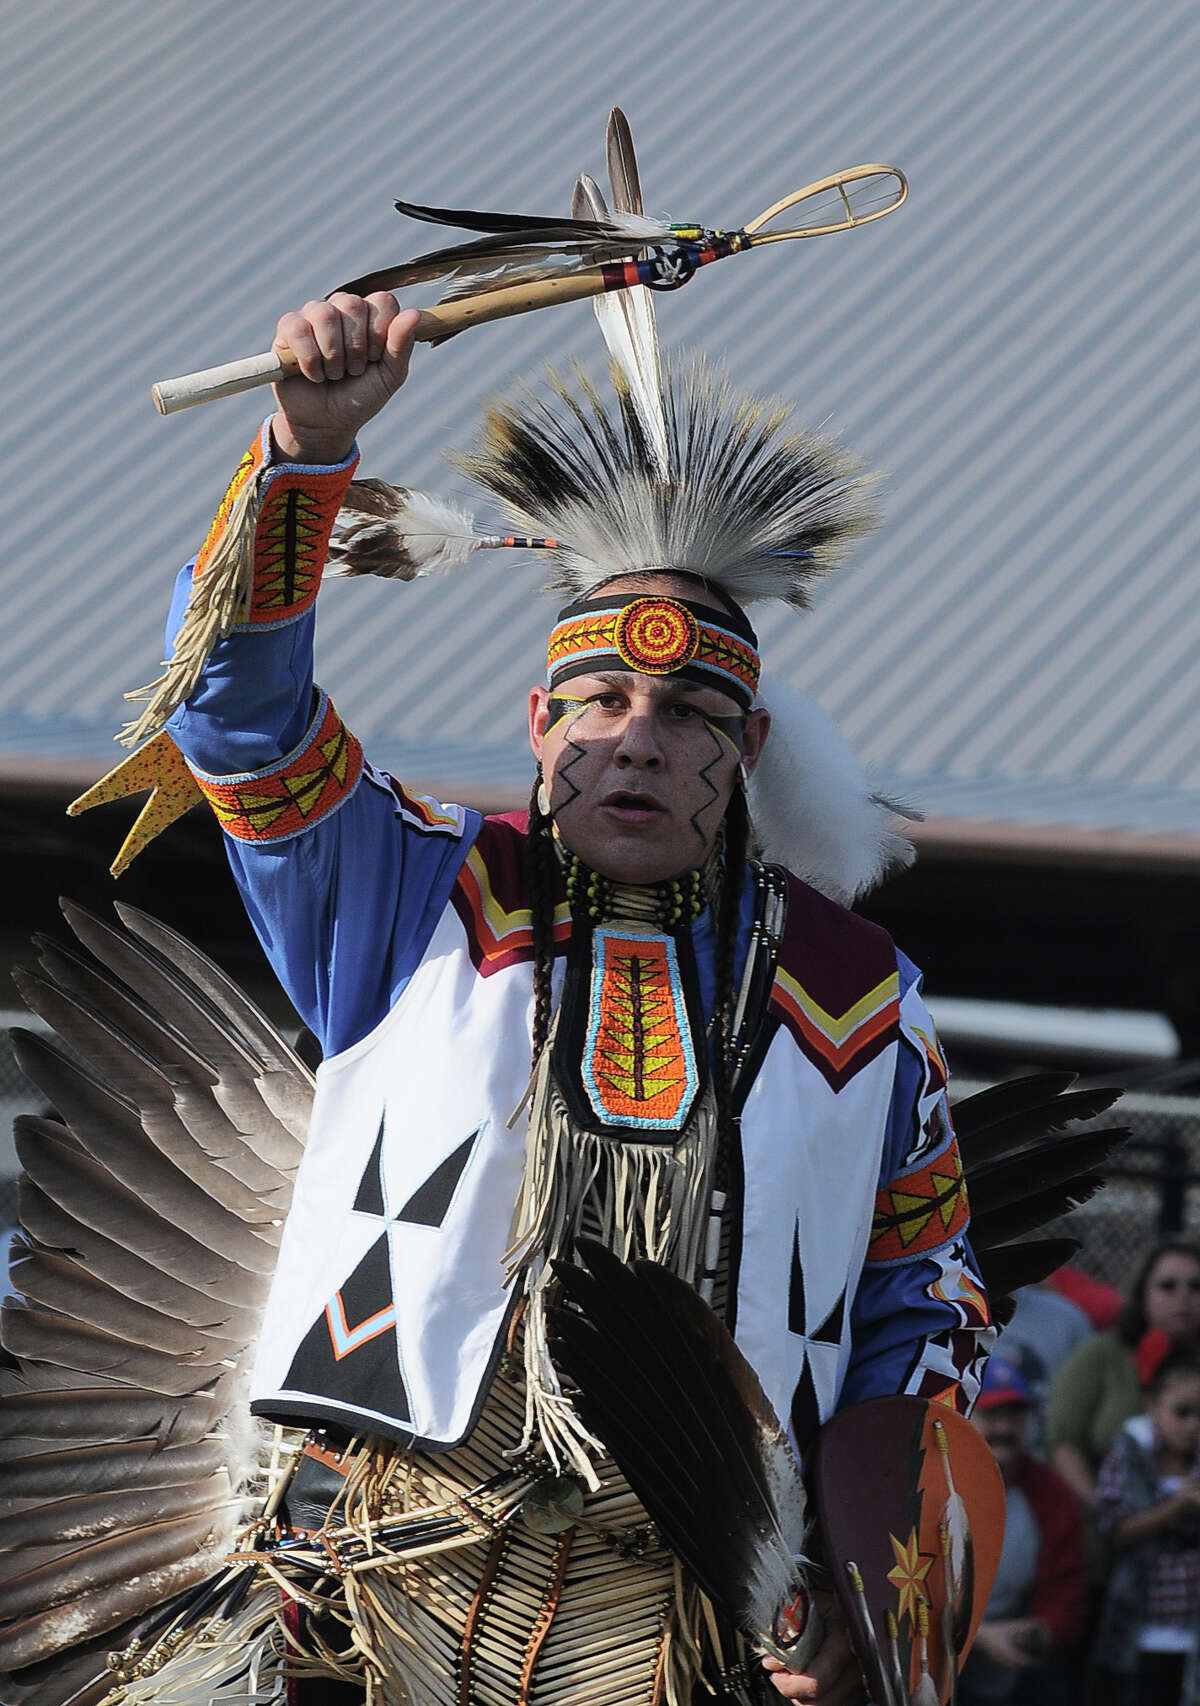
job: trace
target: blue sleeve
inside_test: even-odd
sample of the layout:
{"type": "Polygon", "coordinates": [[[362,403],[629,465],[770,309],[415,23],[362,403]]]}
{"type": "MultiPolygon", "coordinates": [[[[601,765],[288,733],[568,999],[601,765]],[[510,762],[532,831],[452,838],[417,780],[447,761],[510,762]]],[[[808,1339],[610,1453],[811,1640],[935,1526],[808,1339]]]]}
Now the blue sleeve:
{"type": "MultiPolygon", "coordinates": [[[[287,839],[248,841],[226,836],[227,853],[247,911],[280,982],[328,1056],[340,1052],[370,1032],[389,1011],[419,963],[482,820],[476,813],[454,807],[424,814],[411,810],[412,799],[367,765],[357,786],[329,813],[287,839]]],[[[286,626],[234,633],[214,647],[196,691],[170,721],[170,732],[194,770],[211,779],[253,781],[254,776],[304,753],[323,699],[313,684],[313,610],[286,626]]],[[[168,645],[177,631],[192,579],[190,564],[180,576],[169,620],[168,645]]]]}
{"type": "Polygon", "coordinates": [[[852,1353],[838,1406],[903,1392],[940,1398],[965,1412],[977,1395],[983,1365],[995,1336],[982,1283],[968,1239],[965,1191],[949,1111],[944,1063],[921,992],[919,973],[903,955],[898,955],[901,984],[901,1037],[883,1152],[872,1237],[852,1311],[852,1353]],[[898,1201],[907,1217],[898,1236],[889,1224],[898,1201]],[[923,1195],[932,1207],[924,1220],[918,1203],[923,1195]]]}

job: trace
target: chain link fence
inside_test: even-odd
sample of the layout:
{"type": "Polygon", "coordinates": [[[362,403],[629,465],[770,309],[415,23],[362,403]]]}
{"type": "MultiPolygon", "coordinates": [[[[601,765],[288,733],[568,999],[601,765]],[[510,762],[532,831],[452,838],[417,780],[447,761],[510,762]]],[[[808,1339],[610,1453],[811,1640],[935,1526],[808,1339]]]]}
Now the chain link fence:
{"type": "Polygon", "coordinates": [[[1104,1169],[1108,1183],[1094,1198],[1061,1223],[1061,1231],[1082,1241],[1077,1264],[1096,1278],[1125,1290],[1149,1244],[1165,1236],[1182,1235],[1200,1241],[1200,1097],[1129,1091],[1103,1123],[1130,1127],[1130,1140],[1104,1169]]]}

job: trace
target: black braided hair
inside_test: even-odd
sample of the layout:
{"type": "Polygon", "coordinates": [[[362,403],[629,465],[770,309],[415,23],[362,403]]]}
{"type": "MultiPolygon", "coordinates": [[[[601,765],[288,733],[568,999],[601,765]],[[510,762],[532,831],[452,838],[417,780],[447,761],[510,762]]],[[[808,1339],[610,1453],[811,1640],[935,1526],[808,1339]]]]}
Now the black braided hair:
{"type": "Polygon", "coordinates": [[[534,958],[533,963],[534,1006],[532,1053],[535,1062],[549,1034],[552,1005],[553,929],[555,897],[555,855],[551,840],[551,818],[542,812],[539,798],[543,777],[539,763],[530,797],[526,843],[526,855],[531,911],[531,929],[534,958]]]}
{"type": "Polygon", "coordinates": [[[717,1118],[715,1182],[718,1189],[727,1189],[729,1136],[732,1123],[730,1076],[736,994],[735,987],[736,952],[741,903],[750,838],[750,824],[744,788],[738,782],[731,795],[723,823],[724,834],[723,869],[716,915],[716,992],[714,1014],[714,1084],[717,1118]]]}

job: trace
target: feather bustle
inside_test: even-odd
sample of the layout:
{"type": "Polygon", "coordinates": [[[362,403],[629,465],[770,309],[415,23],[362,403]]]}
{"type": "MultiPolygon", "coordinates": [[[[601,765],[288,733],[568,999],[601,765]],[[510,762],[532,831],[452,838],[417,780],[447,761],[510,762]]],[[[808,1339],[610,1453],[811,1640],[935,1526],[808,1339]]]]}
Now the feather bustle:
{"type": "Polygon", "coordinates": [[[250,1275],[235,1262],[221,1256],[146,1205],[134,1190],[125,1188],[108,1169],[42,1130],[24,1115],[14,1125],[14,1143],[25,1174],[61,1209],[114,1243],[135,1251],[142,1260],[169,1275],[186,1271],[191,1285],[221,1302],[243,1307],[248,1299],[265,1298],[267,1277],[250,1275]]]}
{"type": "MultiPolygon", "coordinates": [[[[26,1116],[17,1122],[22,1227],[15,1269],[24,1296],[6,1303],[0,1334],[19,1366],[0,1369],[0,1663],[17,1672],[20,1697],[65,1706],[64,1689],[47,1693],[58,1656],[154,1613],[175,1595],[214,1577],[258,1470],[258,1435],[242,1412],[248,1366],[312,1093],[312,1075],[222,972],[165,927],[134,913],[143,941],[66,904],[67,919],[100,966],[43,943],[41,970],[22,979],[30,1003],[71,1040],[79,1062],[29,1034],[16,1040],[22,1057],[68,1124],[26,1116]]],[[[112,1679],[78,1667],[80,1700],[112,1679]]]]}
{"type": "MultiPolygon", "coordinates": [[[[151,1309],[161,1309],[189,1325],[247,1337],[252,1332],[258,1311],[244,1307],[254,1291],[241,1283],[242,1296],[236,1304],[176,1279],[169,1262],[155,1266],[131,1245],[137,1244],[140,1224],[130,1223],[121,1211],[120,1202],[103,1206],[104,1176],[101,1171],[81,1181],[80,1206],[85,1207],[94,1187],[92,1217],[103,1220],[114,1236],[108,1236],[67,1212],[30,1177],[27,1169],[18,1186],[20,1224],[42,1248],[72,1256],[98,1278],[151,1309]]],[[[59,1171],[60,1194],[75,1202],[68,1182],[71,1176],[65,1167],[59,1171]]],[[[55,1129],[46,1121],[34,1162],[43,1159],[44,1135],[55,1129]]],[[[22,1117],[22,1132],[38,1123],[31,1117],[22,1117]]],[[[25,1148],[23,1138],[18,1143],[18,1156],[25,1148]]]]}
{"type": "Polygon", "coordinates": [[[581,1239],[576,1250],[586,1269],[560,1263],[556,1269],[570,1305],[554,1312],[559,1357],[580,1391],[575,1401],[591,1427],[600,1434],[665,1537],[709,1595],[726,1604],[744,1628],[765,1631],[800,1569],[804,1503],[799,1477],[782,1432],[736,1346],[692,1288],[650,1262],[627,1268],[601,1246],[581,1239]]]}

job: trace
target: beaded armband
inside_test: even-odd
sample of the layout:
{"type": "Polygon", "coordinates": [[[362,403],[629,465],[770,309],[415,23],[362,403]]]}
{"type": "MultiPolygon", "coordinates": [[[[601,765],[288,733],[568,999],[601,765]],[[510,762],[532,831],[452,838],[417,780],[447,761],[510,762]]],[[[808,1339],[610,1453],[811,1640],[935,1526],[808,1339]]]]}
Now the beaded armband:
{"type": "Polygon", "coordinates": [[[866,1260],[873,1263],[911,1260],[950,1242],[966,1228],[969,1216],[966,1188],[957,1142],[953,1140],[939,1155],[911,1172],[899,1175],[877,1193],[866,1260]]]}
{"type": "Polygon", "coordinates": [[[339,465],[271,464],[270,426],[267,422],[239,464],[196,561],[193,579],[200,580],[225,536],[246,486],[257,485],[257,507],[252,538],[246,545],[252,556],[252,570],[247,583],[245,602],[235,615],[234,632],[284,626],[298,619],[315,602],[334,521],[358,462],[356,453],[339,465]]]}
{"type": "Polygon", "coordinates": [[[270,425],[268,420],[241,461],[225,493],[195,563],[189,600],[162,676],[125,697],[145,701],[145,708],[121,733],[122,744],[135,747],[154,738],[195,690],[213,646],[232,632],[285,626],[297,620],[315,601],[328,543],[337,512],[358,461],[356,455],[335,466],[270,464],[270,425]]]}
{"type": "Polygon", "coordinates": [[[363,755],[361,744],[342,722],[327,695],[321,693],[315,716],[303,741],[295,751],[270,768],[236,776],[215,777],[193,770],[196,784],[213,809],[225,832],[236,839],[253,842],[280,841],[300,834],[339,808],[351,796],[362,775],[363,755]]]}

